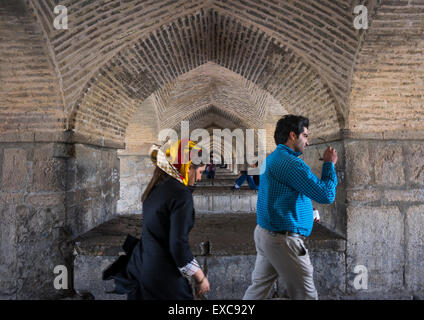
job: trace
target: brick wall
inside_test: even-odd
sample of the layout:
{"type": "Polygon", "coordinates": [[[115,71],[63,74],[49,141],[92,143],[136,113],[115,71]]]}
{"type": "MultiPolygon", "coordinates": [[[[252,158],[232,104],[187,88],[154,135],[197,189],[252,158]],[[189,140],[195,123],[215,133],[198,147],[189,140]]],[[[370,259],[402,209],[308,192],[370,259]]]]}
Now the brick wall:
{"type": "MultiPolygon", "coordinates": [[[[421,127],[422,121],[420,88],[422,87],[422,7],[419,2],[397,1],[383,1],[380,7],[373,1],[366,2],[373,20],[369,32],[360,32],[352,28],[352,8],[358,1],[347,3],[342,1],[314,2],[263,2],[256,4],[250,1],[212,1],[206,2],[180,1],[164,9],[161,3],[151,2],[140,9],[136,1],[103,3],[99,2],[67,3],[70,15],[69,30],[55,30],[52,25],[54,1],[27,1],[9,1],[2,11],[2,15],[18,15],[29,27],[20,30],[14,19],[2,19],[4,38],[14,37],[14,45],[3,45],[2,61],[9,66],[2,68],[4,83],[1,98],[4,103],[15,108],[4,109],[3,140],[11,141],[18,137],[28,140],[41,135],[40,131],[55,132],[63,130],[66,125],[65,115],[76,121],[76,135],[84,135],[96,143],[102,139],[122,140],[128,115],[135,111],[132,101],[116,101],[118,111],[112,109],[105,99],[115,101],[104,92],[98,93],[96,99],[87,94],[98,76],[103,64],[115,57],[106,70],[120,73],[121,85],[126,71],[138,74],[139,92],[151,93],[157,81],[162,87],[177,76],[209,60],[230,68],[267,90],[292,112],[308,113],[308,105],[322,132],[333,126],[334,121],[342,123],[347,112],[347,102],[351,103],[348,128],[355,131],[409,130],[421,127]],[[290,54],[300,61],[301,65],[294,65],[292,74],[289,65],[281,65],[285,75],[301,75],[300,81],[305,87],[294,81],[292,88],[299,88],[300,92],[286,98],[290,88],[274,87],[266,76],[267,84],[260,80],[260,75],[267,74],[265,57],[273,60],[274,82],[280,84],[278,62],[283,56],[286,63],[291,61],[290,54]],[[304,96],[308,91],[307,83],[318,76],[323,87],[312,96],[304,96]],[[123,114],[123,119],[100,119],[96,106],[107,112],[123,114]],[[160,22],[168,25],[162,32],[153,31],[160,22]],[[26,112],[24,118],[16,111],[16,105],[26,112]],[[152,78],[148,67],[155,69],[156,76],[152,78]],[[134,25],[134,21],[150,21],[146,24],[134,25]],[[30,80],[34,84],[23,87],[22,83],[30,80]],[[248,44],[230,46],[241,40],[248,44]],[[353,79],[352,91],[349,96],[350,79],[353,79]],[[162,45],[179,40],[167,48],[162,45]],[[131,56],[121,55],[132,50],[131,56]],[[402,91],[399,95],[393,94],[394,90],[402,91]],[[127,66],[127,70],[121,68],[120,64],[127,66]],[[304,72],[311,72],[309,79],[304,72]]],[[[117,84],[117,90],[125,91],[117,84]]]]}
{"type": "Polygon", "coordinates": [[[22,0],[10,1],[12,0],[2,1],[0,8],[0,56],[0,141],[6,142],[25,141],[48,141],[52,139],[59,139],[65,127],[66,122],[63,107],[63,102],[60,91],[59,81],[56,75],[53,59],[49,52],[48,44],[33,12],[22,0]]]}
{"type": "Polygon", "coordinates": [[[96,84],[101,81],[97,77],[91,79],[79,105],[85,105],[76,110],[75,131],[84,134],[103,135],[116,135],[110,139],[118,141],[123,139],[121,132],[125,132],[125,119],[134,112],[129,105],[125,111],[122,102],[109,105],[108,100],[95,104],[87,98],[94,94],[98,96],[109,96],[119,92],[123,95],[122,100],[135,99],[140,103],[156,90],[162,88],[157,94],[157,111],[161,126],[172,127],[183,118],[208,104],[212,103],[225,109],[226,105],[254,128],[260,127],[272,99],[276,100],[290,112],[305,114],[312,119],[312,127],[324,135],[337,133],[343,118],[338,109],[338,104],[325,81],[319,74],[306,64],[304,59],[285,46],[278,46],[273,39],[258,29],[245,26],[233,18],[222,16],[216,11],[210,10],[201,12],[181,19],[164,26],[161,30],[135,41],[120,52],[103,67],[100,73],[107,72],[109,79],[107,87],[96,84]],[[114,120],[116,130],[104,131],[103,127],[107,128],[109,123],[102,110],[119,118],[114,120]],[[92,120],[99,118],[104,119],[104,125],[92,120]],[[214,23],[218,23],[221,29],[214,32],[214,23]]]}
{"type": "Polygon", "coordinates": [[[55,30],[51,22],[54,17],[53,10],[56,4],[54,0],[40,1],[28,0],[34,6],[46,33],[50,38],[60,71],[62,79],[66,110],[70,113],[83,95],[91,78],[97,75],[98,69],[124,46],[138,37],[142,34],[146,34],[166,22],[196,11],[202,6],[203,2],[191,0],[174,2],[170,4],[166,1],[154,1],[142,2],[134,0],[130,1],[63,1],[62,4],[68,7],[69,18],[68,23],[69,30],[55,30]]]}
{"type": "Polygon", "coordinates": [[[127,128],[125,136],[125,150],[119,150],[118,154],[128,153],[129,154],[142,154],[148,151],[152,143],[157,142],[158,134],[158,121],[156,113],[154,97],[152,95],[140,105],[134,115],[132,116],[127,128]]]}
{"type": "MultiPolygon", "coordinates": [[[[297,1],[288,3],[284,1],[263,1],[259,4],[249,0],[243,1],[177,1],[171,4],[161,1],[153,1],[146,3],[135,1],[128,1],[64,3],[69,6],[69,31],[60,31],[53,29],[51,22],[54,2],[50,0],[42,3],[31,0],[53,48],[62,79],[66,110],[73,110],[82,98],[88,84],[97,73],[98,69],[126,45],[137,39],[149,37],[144,44],[138,41],[139,54],[142,58],[145,51],[149,56],[145,61],[160,72],[156,80],[165,85],[168,72],[175,74],[183,70],[187,71],[202,61],[199,48],[205,48],[209,52],[210,60],[223,64],[229,55],[244,58],[230,63],[241,72],[244,64],[249,66],[258,64],[265,57],[257,49],[266,48],[272,51],[273,42],[295,52],[296,56],[310,67],[312,74],[322,77],[321,82],[335,102],[340,118],[346,111],[350,72],[361,34],[352,28],[352,3],[341,1],[297,1]],[[176,36],[183,42],[159,51],[154,48],[161,42],[167,42],[176,36]],[[150,33],[161,25],[166,25],[172,21],[175,21],[161,33],[156,32],[150,33]],[[168,56],[175,56],[179,63],[170,64],[166,61],[168,56]],[[248,43],[248,45],[229,46],[228,43],[248,43]],[[148,52],[152,51],[158,53],[157,60],[148,52]],[[236,50],[242,50],[239,54],[236,50]]],[[[251,69],[239,73],[248,78],[254,77],[254,84],[258,81],[251,69]]],[[[126,65],[131,59],[122,58],[126,65]]],[[[141,62],[137,55],[135,61],[141,62]]]]}
{"type": "MultiPolygon", "coordinates": [[[[340,151],[340,174],[345,174],[343,189],[334,205],[322,209],[324,224],[348,237],[347,275],[356,264],[364,264],[370,269],[370,293],[391,290],[421,291],[423,283],[421,232],[423,205],[423,146],[424,120],[422,94],[424,88],[423,57],[424,6],[421,0],[348,1],[340,0],[311,1],[190,0],[172,1],[62,1],[69,8],[69,30],[53,29],[53,9],[57,0],[5,0],[0,7],[0,157],[1,237],[0,296],[8,298],[52,296],[52,267],[58,263],[71,264],[67,240],[105,221],[115,214],[119,190],[119,165],[116,148],[128,147],[120,153],[123,186],[134,191],[127,199],[122,192],[118,212],[140,210],[140,187],[148,181],[151,168],[143,156],[162,127],[177,127],[180,120],[190,120],[192,127],[265,128],[267,132],[267,151],[273,150],[273,133],[277,119],[285,113],[299,113],[311,117],[311,136],[330,138],[340,151]],[[369,7],[371,21],[369,31],[358,31],[353,28],[353,6],[362,2],[369,7]]],[[[319,175],[319,167],[313,152],[323,152],[323,143],[312,147],[305,159],[319,175]]],[[[350,277],[346,282],[352,293],[350,277]]]]}
{"type": "Polygon", "coordinates": [[[373,20],[371,29],[367,32],[363,46],[357,58],[350,101],[349,129],[354,132],[365,132],[378,134],[380,138],[396,137],[399,133],[390,134],[390,131],[410,131],[409,136],[413,139],[423,135],[424,125],[424,105],[423,101],[424,83],[424,8],[421,1],[384,1],[373,20]]]}
{"type": "MultiPolygon", "coordinates": [[[[70,126],[79,135],[87,137],[90,142],[98,143],[102,138],[122,142],[127,116],[135,111],[128,104],[128,96],[132,99],[136,97],[142,100],[180,75],[208,61],[212,61],[241,75],[272,95],[292,112],[309,114],[321,132],[328,131],[335,132],[344,119],[340,94],[345,89],[335,88],[347,82],[332,76],[343,74],[348,68],[350,52],[354,52],[357,35],[347,28],[350,7],[341,3],[328,2],[323,6],[312,3],[302,4],[269,4],[265,2],[258,6],[248,2],[200,2],[180,1],[159,11],[162,5],[158,2],[145,4],[142,11],[134,0],[124,3],[88,2],[69,4],[69,30],[56,31],[48,21],[52,20],[53,1],[47,1],[42,4],[30,0],[52,45],[61,80],[67,114],[70,118],[70,126]],[[350,39],[345,51],[338,51],[330,57],[323,53],[322,57],[316,54],[343,44],[338,41],[328,47],[328,39],[322,39],[322,45],[312,41],[314,51],[299,55],[299,49],[287,44],[294,44],[293,39],[288,38],[285,33],[276,33],[279,27],[275,18],[280,17],[280,23],[286,24],[289,30],[293,28],[283,16],[288,10],[311,28],[299,28],[298,38],[303,31],[308,36],[328,35],[329,29],[340,28],[339,33],[334,33],[333,39],[350,39]],[[108,89],[100,88],[96,82],[104,83],[100,73],[109,73],[108,89]],[[259,23],[257,17],[262,17],[264,10],[269,13],[271,24],[259,23]],[[113,93],[118,91],[123,93],[122,101],[110,104],[104,98],[114,101],[113,93]],[[330,73],[334,87],[329,82],[327,72],[330,66],[336,69],[335,63],[343,61],[336,66],[341,69],[330,73]],[[105,120],[104,113],[123,114],[122,118],[105,120]],[[322,22],[310,18],[314,12],[320,12],[322,22]],[[153,31],[159,21],[166,26],[160,31],[153,31]],[[332,23],[328,17],[337,13],[337,21],[332,23]],[[143,23],[147,17],[153,17],[147,26],[143,23]],[[99,91],[93,99],[91,91],[99,91]],[[250,22],[246,22],[247,15],[252,18],[250,22]],[[327,58],[333,61],[328,64],[327,58]]],[[[262,117],[265,112],[260,104],[246,109],[246,113],[262,117]]],[[[237,101],[241,99],[234,89],[232,93],[224,91],[214,95],[229,100],[234,94],[237,101]]],[[[184,110],[190,111],[190,104],[184,106],[184,110]]]]}

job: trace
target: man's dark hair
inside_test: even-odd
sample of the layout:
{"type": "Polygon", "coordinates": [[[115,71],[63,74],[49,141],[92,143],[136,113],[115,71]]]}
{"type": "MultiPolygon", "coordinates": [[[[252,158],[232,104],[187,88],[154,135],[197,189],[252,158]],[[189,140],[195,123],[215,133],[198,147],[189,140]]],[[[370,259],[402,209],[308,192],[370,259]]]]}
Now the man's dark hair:
{"type": "Polygon", "coordinates": [[[276,145],[286,143],[289,137],[290,132],[294,132],[297,137],[304,131],[304,127],[309,128],[309,119],[305,117],[293,115],[284,115],[277,123],[276,128],[274,134],[274,138],[276,145]]]}

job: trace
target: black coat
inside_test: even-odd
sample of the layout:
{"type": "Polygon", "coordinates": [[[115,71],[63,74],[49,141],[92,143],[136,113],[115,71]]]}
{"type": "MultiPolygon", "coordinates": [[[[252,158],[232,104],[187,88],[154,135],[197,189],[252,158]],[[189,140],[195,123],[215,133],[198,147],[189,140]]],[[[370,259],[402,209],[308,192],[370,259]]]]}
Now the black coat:
{"type": "Polygon", "coordinates": [[[193,200],[190,188],[185,186],[170,176],[169,178],[154,188],[143,204],[143,222],[141,242],[130,254],[128,263],[121,262],[121,267],[123,271],[119,273],[115,272],[113,277],[109,275],[108,279],[114,279],[117,287],[116,293],[127,293],[129,299],[177,300],[181,299],[190,300],[194,298],[188,281],[178,270],[193,260],[193,256],[189,246],[188,236],[194,224],[194,215],[193,200]],[[134,289],[134,284],[138,284],[138,288],[134,289]]]}

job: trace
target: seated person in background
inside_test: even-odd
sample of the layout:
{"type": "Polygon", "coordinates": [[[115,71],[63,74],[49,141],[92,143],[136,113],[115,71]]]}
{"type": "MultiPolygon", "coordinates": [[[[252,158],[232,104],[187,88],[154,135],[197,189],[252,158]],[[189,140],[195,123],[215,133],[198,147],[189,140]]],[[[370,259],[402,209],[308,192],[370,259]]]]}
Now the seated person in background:
{"type": "Polygon", "coordinates": [[[230,188],[232,189],[230,190],[239,190],[242,185],[246,179],[248,182],[249,188],[253,190],[258,190],[259,188],[254,181],[253,177],[250,175],[248,175],[248,167],[255,167],[259,166],[257,161],[256,163],[252,165],[248,165],[247,163],[239,165],[240,176],[237,179],[234,186],[230,188]]]}
{"type": "Polygon", "coordinates": [[[222,168],[227,168],[227,164],[226,164],[223,156],[221,154],[221,163],[219,167],[222,168]]]}
{"type": "Polygon", "coordinates": [[[260,183],[259,175],[253,175],[252,178],[253,176],[253,180],[256,186],[259,187],[259,181],[260,183]]]}
{"type": "Polygon", "coordinates": [[[213,157],[213,155],[211,155],[210,158],[210,163],[206,166],[206,170],[205,171],[208,179],[214,179],[216,170],[216,164],[214,164],[213,157]]]}

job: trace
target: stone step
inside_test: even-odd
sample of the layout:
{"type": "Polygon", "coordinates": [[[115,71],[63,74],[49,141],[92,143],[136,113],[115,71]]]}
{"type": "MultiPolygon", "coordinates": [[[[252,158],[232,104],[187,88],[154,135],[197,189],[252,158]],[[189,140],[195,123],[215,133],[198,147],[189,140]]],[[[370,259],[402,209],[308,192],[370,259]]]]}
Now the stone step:
{"type": "Polygon", "coordinates": [[[217,165],[216,170],[218,172],[224,172],[224,173],[228,172],[232,172],[233,171],[227,168],[220,168],[219,165],[217,165]]]}
{"type": "Polygon", "coordinates": [[[206,175],[207,174],[204,174],[201,181],[208,180],[232,180],[234,181],[240,176],[235,174],[229,175],[222,175],[216,174],[214,178],[215,179],[208,179],[206,175]]]}
{"type": "MultiPolygon", "coordinates": [[[[197,182],[197,186],[224,186],[229,187],[234,186],[236,179],[202,179],[202,180],[197,182]]],[[[247,185],[247,182],[244,183],[247,185]]]]}
{"type": "Polygon", "coordinates": [[[197,213],[256,213],[257,192],[256,190],[252,190],[246,185],[242,186],[239,190],[231,190],[231,186],[197,186],[193,194],[194,206],[197,213]]]}
{"type": "Polygon", "coordinates": [[[237,173],[233,173],[235,172],[225,169],[221,169],[220,171],[217,167],[216,172],[216,176],[236,176],[239,174],[237,173]]]}
{"type": "MultiPolygon", "coordinates": [[[[218,214],[216,215],[196,215],[195,226],[190,234],[190,243],[193,253],[206,272],[211,285],[211,291],[207,294],[206,299],[241,299],[250,282],[256,256],[253,234],[256,223],[256,216],[251,214],[218,214]],[[201,243],[209,242],[209,252],[202,254],[201,243]]],[[[101,281],[102,271],[122,253],[122,245],[127,233],[140,238],[142,221],[142,215],[129,215],[117,217],[93,229],[75,240],[74,283],[75,290],[80,293],[89,292],[97,299],[117,300],[127,298],[123,296],[115,295],[105,293],[113,288],[113,281],[101,281]]],[[[315,282],[319,295],[324,297],[335,298],[344,294],[346,276],[344,267],[346,240],[321,225],[317,224],[309,238],[304,242],[309,250],[314,268],[314,274],[315,282]]],[[[269,298],[284,298],[286,292],[283,279],[279,279],[269,298]]]]}
{"type": "Polygon", "coordinates": [[[215,179],[209,179],[205,177],[201,180],[198,182],[213,182],[217,181],[222,182],[230,182],[234,183],[238,177],[238,176],[223,178],[224,177],[219,177],[215,176],[215,179]]]}
{"type": "Polygon", "coordinates": [[[236,179],[238,178],[238,174],[232,174],[234,173],[228,174],[226,174],[216,173],[214,179],[234,179],[232,178],[236,179]]]}

